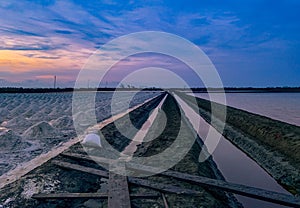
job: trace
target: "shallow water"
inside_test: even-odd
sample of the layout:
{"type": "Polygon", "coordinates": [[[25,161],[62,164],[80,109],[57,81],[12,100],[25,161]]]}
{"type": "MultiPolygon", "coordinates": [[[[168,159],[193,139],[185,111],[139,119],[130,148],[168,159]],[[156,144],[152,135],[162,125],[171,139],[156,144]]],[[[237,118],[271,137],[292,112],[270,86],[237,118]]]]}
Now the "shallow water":
{"type": "MultiPolygon", "coordinates": [[[[214,137],[209,137],[207,141],[205,141],[208,134],[208,130],[210,126],[205,120],[190,107],[184,102],[176,97],[177,100],[183,109],[187,117],[192,124],[194,129],[198,129],[198,134],[205,143],[209,153],[213,156],[213,159],[226,180],[226,181],[234,183],[241,184],[273,191],[287,194],[291,194],[282,187],[262,168],[253,160],[250,158],[243,152],[236,147],[220,134],[213,128],[211,128],[211,133],[214,137]],[[217,141],[210,141],[214,139],[217,141]],[[217,138],[220,138],[219,142],[217,138]]],[[[266,208],[283,208],[287,206],[284,206],[266,202],[260,200],[254,199],[247,197],[236,195],[237,199],[242,203],[245,208],[261,207],[266,208]]]]}
{"type": "MultiPolygon", "coordinates": [[[[226,93],[227,105],[250,112],[262,115],[278,120],[299,126],[300,126],[300,93],[226,93]]],[[[194,93],[196,97],[204,98],[205,99],[209,99],[208,94],[206,93],[194,93]]]]}

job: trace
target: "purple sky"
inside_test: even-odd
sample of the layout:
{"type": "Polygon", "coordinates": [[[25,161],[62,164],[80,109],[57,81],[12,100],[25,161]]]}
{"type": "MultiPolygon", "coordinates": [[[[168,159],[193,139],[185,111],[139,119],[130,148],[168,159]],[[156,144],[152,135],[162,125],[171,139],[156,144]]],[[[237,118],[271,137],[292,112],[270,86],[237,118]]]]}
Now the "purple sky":
{"type": "MultiPolygon", "coordinates": [[[[298,56],[300,52],[300,2],[296,0],[282,1],[262,1],[254,0],[236,1],[230,0],[221,2],[212,0],[196,1],[114,1],[110,0],[98,1],[66,0],[48,0],[22,1],[13,0],[0,2],[0,86],[51,87],[53,80],[53,76],[57,74],[59,87],[73,86],[78,73],[90,55],[99,47],[114,38],[134,32],[146,31],[151,30],[172,33],[187,39],[201,48],[208,56],[216,67],[225,86],[251,86],[255,87],[278,86],[300,86],[300,60],[298,56]]],[[[139,62],[131,62],[130,67],[120,64],[111,79],[112,82],[117,80],[124,71],[143,66],[149,66],[153,63],[162,66],[168,66],[183,76],[194,86],[202,86],[201,82],[195,79],[191,71],[173,60],[162,57],[150,55],[139,58],[139,62]]]]}

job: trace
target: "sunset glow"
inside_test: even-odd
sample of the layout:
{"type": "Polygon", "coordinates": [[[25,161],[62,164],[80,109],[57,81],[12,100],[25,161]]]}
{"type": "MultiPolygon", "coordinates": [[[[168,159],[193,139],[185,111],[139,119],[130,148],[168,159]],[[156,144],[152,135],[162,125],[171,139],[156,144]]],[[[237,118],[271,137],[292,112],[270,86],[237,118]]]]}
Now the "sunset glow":
{"type": "MultiPolygon", "coordinates": [[[[21,1],[0,1],[0,77],[10,86],[9,82],[17,82],[21,85],[33,79],[41,79],[45,76],[57,75],[61,81],[58,86],[71,86],[74,82],[78,73],[91,54],[104,44],[115,38],[135,32],[146,31],[161,31],[171,33],[183,37],[200,47],[209,57],[216,67],[223,81],[225,86],[251,86],[255,87],[278,86],[298,86],[300,78],[299,68],[300,64],[299,54],[300,30],[298,14],[299,2],[295,1],[281,1],[275,4],[266,1],[258,2],[249,1],[243,2],[230,1],[222,2],[206,1],[202,2],[188,1],[141,2],[125,1],[105,1],[89,2],[73,0],[55,1],[21,1]]],[[[128,67],[135,66],[136,62],[129,62],[122,64],[128,67]]]]}

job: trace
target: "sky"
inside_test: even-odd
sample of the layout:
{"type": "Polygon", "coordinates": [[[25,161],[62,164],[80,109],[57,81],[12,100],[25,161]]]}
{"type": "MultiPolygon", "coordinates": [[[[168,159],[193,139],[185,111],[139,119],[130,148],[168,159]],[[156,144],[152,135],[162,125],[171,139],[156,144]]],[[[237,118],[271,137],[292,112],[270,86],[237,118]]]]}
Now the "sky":
{"type": "MultiPolygon", "coordinates": [[[[80,0],[21,0],[0,0],[0,86],[45,87],[51,87],[53,82],[53,76],[57,75],[57,87],[73,87],[78,74],[88,59],[99,47],[115,38],[135,32],[148,31],[160,31],[174,34],[189,40],[203,50],[215,66],[225,87],[243,87],[300,86],[300,0],[280,0],[276,1],[250,0],[238,1],[234,0],[214,1],[216,0],[182,1],[169,0],[163,1],[153,0],[149,1],[103,0],[86,1],[80,0]]],[[[143,61],[143,66],[151,67],[154,59],[164,63],[166,57],[158,57],[152,54],[147,54],[138,58],[139,62],[143,61]]],[[[126,66],[120,64],[113,74],[116,77],[110,77],[110,83],[118,82],[118,74],[122,74],[122,70],[127,70],[126,66]]],[[[201,82],[193,81],[193,74],[185,78],[195,86],[201,86],[201,82]]],[[[178,68],[177,60],[168,59],[168,63],[178,68]]],[[[138,63],[134,61],[130,64],[138,68],[138,63]]],[[[180,71],[185,70],[183,65],[180,71]]]]}

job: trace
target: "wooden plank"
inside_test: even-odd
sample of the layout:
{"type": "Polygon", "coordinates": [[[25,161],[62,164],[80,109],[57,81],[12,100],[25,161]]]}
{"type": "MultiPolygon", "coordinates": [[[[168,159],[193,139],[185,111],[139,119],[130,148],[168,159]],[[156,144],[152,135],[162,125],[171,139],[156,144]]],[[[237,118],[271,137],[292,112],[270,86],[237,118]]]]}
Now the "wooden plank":
{"type": "MultiPolygon", "coordinates": [[[[229,192],[261,200],[275,203],[288,206],[293,206],[300,207],[300,198],[295,196],[291,195],[284,194],[271,191],[252,187],[244,185],[231,183],[225,181],[207,178],[206,177],[196,176],[188,174],[171,171],[166,171],[159,174],[162,175],[167,176],[186,181],[191,183],[195,183],[202,186],[212,187],[220,189],[229,192]]],[[[156,168],[128,163],[127,168],[134,170],[148,172],[156,172],[157,170],[156,168]]]]}
{"type": "MultiPolygon", "coordinates": [[[[40,200],[53,199],[73,199],[80,198],[99,199],[108,199],[108,194],[102,193],[52,193],[48,194],[42,193],[40,194],[34,194],[31,198],[40,200]]],[[[131,193],[130,198],[135,199],[141,198],[144,199],[155,199],[161,196],[158,194],[154,194],[150,193],[148,194],[132,194],[131,193]]]]}
{"type": "Polygon", "coordinates": [[[60,155],[69,157],[79,160],[83,160],[95,162],[102,164],[111,164],[115,162],[117,160],[106,158],[93,156],[91,155],[87,155],[75,153],[69,152],[64,152],[60,155]]]}
{"type": "Polygon", "coordinates": [[[58,166],[63,168],[75,170],[92,174],[100,176],[107,178],[109,177],[109,175],[107,171],[104,171],[96,169],[83,166],[66,162],[64,162],[55,160],[51,162],[58,166]]]}
{"type": "MultiPolygon", "coordinates": [[[[61,154],[61,155],[73,158],[79,160],[84,160],[99,163],[97,164],[102,164],[107,165],[112,164],[116,162],[116,160],[112,159],[94,156],[81,154],[75,153],[65,152],[61,154]]],[[[125,164],[127,169],[128,168],[132,170],[139,171],[154,173],[158,173],[163,171],[162,170],[158,168],[147,166],[131,163],[130,162],[125,164]]]]}
{"type": "MultiPolygon", "coordinates": [[[[134,184],[150,188],[157,190],[166,192],[170,193],[181,194],[197,196],[201,196],[203,192],[196,191],[189,189],[179,188],[181,187],[161,183],[149,181],[144,179],[132,178],[128,177],[128,182],[134,184]]],[[[108,178],[109,176],[107,172],[99,170],[93,168],[89,168],[84,166],[77,165],[66,162],[57,161],[53,161],[53,164],[57,165],[64,168],[76,170],[83,172],[84,172],[108,178]]]]}
{"type": "Polygon", "coordinates": [[[123,208],[130,208],[131,206],[129,192],[127,178],[126,176],[116,174],[113,172],[109,172],[109,183],[108,188],[109,186],[108,193],[108,208],[116,208],[114,207],[123,208]]]}
{"type": "Polygon", "coordinates": [[[108,194],[100,193],[58,193],[46,194],[40,193],[42,194],[35,194],[30,198],[37,199],[44,199],[42,200],[49,199],[74,199],[81,198],[98,199],[106,199],[108,198],[108,194]]]}
{"type": "MultiPolygon", "coordinates": [[[[171,177],[191,183],[196,184],[207,187],[211,187],[221,189],[221,190],[237,194],[244,196],[253,198],[282,205],[297,207],[300,207],[300,198],[294,196],[262,189],[248,186],[239,184],[231,183],[224,181],[215,179],[211,179],[206,177],[192,175],[178,172],[174,171],[167,171],[159,173],[161,175],[171,177]]],[[[138,171],[153,172],[157,171],[157,169],[152,167],[142,166],[144,165],[137,165],[130,163],[126,166],[129,168],[138,171]]]]}
{"type": "Polygon", "coordinates": [[[169,206],[167,202],[167,200],[164,193],[160,194],[162,195],[162,197],[164,204],[165,208],[169,208],[169,206]]]}
{"type": "Polygon", "coordinates": [[[183,188],[177,186],[166,184],[160,182],[156,182],[144,179],[134,178],[132,178],[128,177],[128,182],[133,184],[149,188],[160,191],[170,193],[178,194],[182,195],[197,196],[201,196],[204,194],[200,191],[197,191],[189,189],[183,188]]]}
{"type": "Polygon", "coordinates": [[[233,193],[253,198],[270,202],[283,205],[296,207],[300,207],[300,198],[292,195],[289,195],[266,190],[258,188],[250,187],[245,185],[230,183],[225,181],[213,179],[182,173],[171,171],[167,171],[163,173],[162,174],[162,175],[172,177],[189,182],[198,184],[203,186],[216,188],[233,193]]]}

